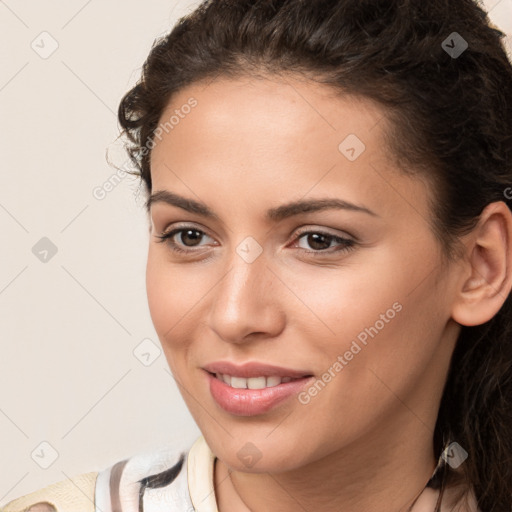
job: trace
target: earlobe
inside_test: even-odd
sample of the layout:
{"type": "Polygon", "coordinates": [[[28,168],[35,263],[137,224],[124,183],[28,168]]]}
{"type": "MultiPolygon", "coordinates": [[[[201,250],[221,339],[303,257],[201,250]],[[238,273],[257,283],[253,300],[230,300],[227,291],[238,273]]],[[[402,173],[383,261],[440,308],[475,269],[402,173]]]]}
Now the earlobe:
{"type": "Polygon", "coordinates": [[[452,312],[452,318],[458,323],[465,326],[471,326],[480,325],[488,321],[496,315],[511,292],[512,284],[512,214],[506,203],[500,201],[489,204],[483,211],[478,223],[468,238],[470,241],[468,247],[467,270],[464,274],[452,312]]]}

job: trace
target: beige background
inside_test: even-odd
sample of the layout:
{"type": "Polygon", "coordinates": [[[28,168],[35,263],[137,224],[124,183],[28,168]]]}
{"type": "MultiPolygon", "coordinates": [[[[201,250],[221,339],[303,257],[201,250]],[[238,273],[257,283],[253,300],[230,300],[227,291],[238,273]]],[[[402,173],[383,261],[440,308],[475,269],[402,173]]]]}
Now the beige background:
{"type": "MultiPolygon", "coordinates": [[[[118,166],[127,160],[115,140],[118,134],[116,111],[120,98],[135,83],[154,38],[167,32],[175,21],[199,3],[186,1],[56,0],[44,1],[0,0],[0,142],[1,146],[0,229],[2,233],[0,275],[0,504],[43,486],[83,472],[100,470],[128,456],[180,441],[191,442],[199,433],[170,375],[149,315],[145,290],[145,263],[148,240],[147,225],[137,181],[118,172],[104,161],[107,147],[118,166]]],[[[512,35],[512,0],[493,0],[486,2],[493,22],[512,35]]]]}

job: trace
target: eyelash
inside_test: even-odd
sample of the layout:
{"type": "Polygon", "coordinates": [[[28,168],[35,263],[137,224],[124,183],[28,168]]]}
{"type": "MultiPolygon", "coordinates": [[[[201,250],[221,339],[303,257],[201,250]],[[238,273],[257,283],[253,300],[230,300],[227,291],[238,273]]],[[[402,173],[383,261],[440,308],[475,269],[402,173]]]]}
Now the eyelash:
{"type": "MultiPolygon", "coordinates": [[[[343,247],[334,251],[322,250],[308,250],[299,248],[301,251],[309,255],[316,256],[322,256],[342,253],[353,249],[356,243],[354,240],[338,236],[325,232],[317,230],[310,230],[308,231],[299,232],[295,240],[298,240],[306,235],[315,234],[319,234],[337,242],[343,245],[343,247]]],[[[187,254],[191,254],[196,251],[194,249],[186,250],[179,247],[172,239],[177,234],[188,230],[192,230],[204,235],[209,236],[203,231],[198,229],[193,226],[185,226],[170,231],[170,232],[159,235],[154,235],[159,239],[157,243],[163,243],[167,241],[167,244],[172,251],[176,253],[187,254]]]]}

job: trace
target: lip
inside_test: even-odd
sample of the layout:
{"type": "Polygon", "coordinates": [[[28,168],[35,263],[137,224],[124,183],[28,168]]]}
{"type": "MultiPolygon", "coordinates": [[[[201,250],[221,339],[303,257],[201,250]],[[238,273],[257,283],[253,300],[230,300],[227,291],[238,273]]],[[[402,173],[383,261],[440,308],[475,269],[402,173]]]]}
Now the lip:
{"type": "Polygon", "coordinates": [[[205,375],[208,380],[209,388],[211,395],[215,401],[224,411],[237,416],[254,416],[264,414],[293,396],[297,396],[303,389],[313,378],[313,376],[304,377],[274,386],[261,389],[247,389],[233,388],[207,371],[204,371],[205,375]]]}
{"type": "Polygon", "coordinates": [[[268,364],[260,362],[248,362],[241,365],[237,365],[228,361],[218,361],[203,366],[203,369],[210,373],[219,373],[226,374],[237,377],[242,377],[247,378],[263,376],[267,377],[271,376],[288,377],[297,379],[308,376],[312,376],[312,372],[305,370],[297,370],[268,364]]]}

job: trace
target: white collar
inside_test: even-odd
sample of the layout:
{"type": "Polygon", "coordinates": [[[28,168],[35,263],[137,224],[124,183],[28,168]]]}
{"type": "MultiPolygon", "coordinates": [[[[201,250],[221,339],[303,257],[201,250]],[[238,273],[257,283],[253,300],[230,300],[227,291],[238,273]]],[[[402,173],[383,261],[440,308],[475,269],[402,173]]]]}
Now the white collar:
{"type": "Polygon", "coordinates": [[[189,451],[187,463],[187,475],[190,497],[195,510],[198,512],[218,512],[214,484],[214,470],[215,456],[205,441],[204,436],[200,436],[194,443],[189,451]]]}

